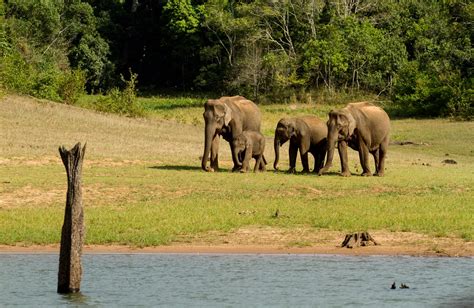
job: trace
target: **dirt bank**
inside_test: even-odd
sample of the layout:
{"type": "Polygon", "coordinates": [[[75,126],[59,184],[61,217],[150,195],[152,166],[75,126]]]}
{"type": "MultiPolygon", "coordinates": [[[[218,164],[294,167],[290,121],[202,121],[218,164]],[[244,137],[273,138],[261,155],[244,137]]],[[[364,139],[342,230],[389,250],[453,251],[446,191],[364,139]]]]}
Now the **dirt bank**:
{"type": "MultiPolygon", "coordinates": [[[[375,239],[381,244],[377,246],[359,247],[351,249],[339,247],[345,235],[340,232],[327,231],[313,232],[306,230],[280,230],[272,228],[254,228],[241,229],[231,234],[222,234],[212,233],[192,239],[186,238],[165,246],[143,247],[133,247],[122,245],[85,245],[84,250],[85,254],[116,253],[175,253],[260,254],[334,254],[359,256],[360,255],[383,255],[442,256],[458,257],[474,256],[474,242],[468,242],[455,238],[432,237],[416,233],[376,231],[370,232],[375,239]]],[[[0,253],[59,253],[59,245],[18,245],[12,246],[0,245],[0,253]]]]}

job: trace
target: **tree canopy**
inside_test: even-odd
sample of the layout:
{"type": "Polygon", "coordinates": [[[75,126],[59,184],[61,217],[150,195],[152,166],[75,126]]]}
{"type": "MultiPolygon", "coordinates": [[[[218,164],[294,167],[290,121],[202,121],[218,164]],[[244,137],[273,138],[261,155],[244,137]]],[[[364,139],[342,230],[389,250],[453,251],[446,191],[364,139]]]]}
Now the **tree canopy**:
{"type": "Polygon", "coordinates": [[[77,91],[102,92],[120,85],[123,75],[138,74],[138,88],[154,91],[169,89],[177,91],[206,91],[243,94],[256,101],[281,102],[293,95],[304,97],[304,93],[325,92],[330,93],[363,91],[386,97],[412,115],[451,115],[473,117],[473,77],[474,3],[469,0],[420,1],[416,0],[129,0],[0,0],[0,80],[3,87],[41,97],[73,102],[77,91]]]}

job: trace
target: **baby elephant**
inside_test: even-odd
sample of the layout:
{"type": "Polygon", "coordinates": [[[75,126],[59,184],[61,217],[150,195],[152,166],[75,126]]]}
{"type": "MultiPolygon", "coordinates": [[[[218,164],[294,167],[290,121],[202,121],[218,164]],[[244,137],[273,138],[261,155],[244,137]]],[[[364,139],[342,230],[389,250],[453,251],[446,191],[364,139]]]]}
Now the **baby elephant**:
{"type": "Polygon", "coordinates": [[[259,132],[253,131],[244,131],[243,133],[235,137],[233,141],[234,152],[236,156],[236,160],[243,164],[242,165],[240,172],[247,172],[249,169],[250,158],[255,158],[256,161],[254,169],[254,172],[258,171],[265,171],[265,166],[267,162],[264,157],[265,139],[263,135],[259,132]]]}

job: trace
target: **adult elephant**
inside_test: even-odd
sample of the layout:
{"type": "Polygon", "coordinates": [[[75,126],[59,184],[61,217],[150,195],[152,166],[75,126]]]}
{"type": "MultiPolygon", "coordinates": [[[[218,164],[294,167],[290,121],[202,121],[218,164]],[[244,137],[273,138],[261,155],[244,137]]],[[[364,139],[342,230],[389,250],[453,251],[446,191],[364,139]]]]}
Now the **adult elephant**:
{"type": "Polygon", "coordinates": [[[325,173],[332,165],[333,157],[336,141],[338,145],[338,149],[342,167],[341,176],[350,176],[351,174],[348,167],[347,146],[359,152],[360,161],[363,171],[361,176],[368,176],[372,175],[369,167],[369,153],[372,154],[375,160],[375,167],[376,171],[374,175],[383,176],[385,159],[389,142],[390,120],[386,112],[381,108],[367,102],[362,102],[358,103],[350,103],[345,108],[338,110],[329,112],[328,131],[327,137],[328,141],[327,161],[323,168],[319,171],[319,175],[325,173]]]}
{"type": "Polygon", "coordinates": [[[318,172],[323,166],[326,152],[327,124],[320,119],[314,116],[300,116],[302,117],[284,118],[280,119],[275,130],[274,145],[275,156],[274,169],[278,171],[279,153],[279,149],[286,141],[290,140],[289,149],[289,162],[290,166],[288,172],[292,173],[295,172],[296,158],[298,150],[299,150],[303,167],[303,172],[309,172],[308,153],[312,154],[314,158],[314,172],[318,172]]]}
{"type": "Polygon", "coordinates": [[[205,103],[203,116],[205,121],[205,139],[204,152],[202,158],[202,169],[210,172],[218,170],[218,153],[220,136],[222,136],[230,145],[234,166],[233,171],[239,170],[241,165],[234,150],[233,139],[244,131],[260,131],[261,119],[261,114],[256,104],[249,100],[241,96],[233,96],[231,97],[225,96],[218,99],[210,99],[205,103]],[[207,163],[210,157],[210,167],[207,163]]]}

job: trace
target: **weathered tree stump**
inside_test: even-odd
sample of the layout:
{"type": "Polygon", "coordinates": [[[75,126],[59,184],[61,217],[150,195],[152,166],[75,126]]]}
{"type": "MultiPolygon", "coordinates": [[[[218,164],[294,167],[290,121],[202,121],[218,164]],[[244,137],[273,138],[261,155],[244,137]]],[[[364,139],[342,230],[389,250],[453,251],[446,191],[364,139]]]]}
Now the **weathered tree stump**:
{"type": "Polygon", "coordinates": [[[81,260],[84,237],[84,217],[82,199],[81,179],[82,167],[86,146],[81,149],[81,144],[77,143],[70,151],[66,150],[63,146],[59,148],[60,155],[66,169],[68,185],[64,221],[62,228],[58,277],[58,284],[57,293],[72,293],[79,292],[82,275],[82,267],[81,260]]]}
{"type": "Polygon", "coordinates": [[[362,246],[369,246],[371,241],[375,244],[373,245],[379,245],[368,232],[360,232],[358,233],[346,234],[344,241],[342,242],[341,247],[345,247],[350,248],[362,246]]]}

